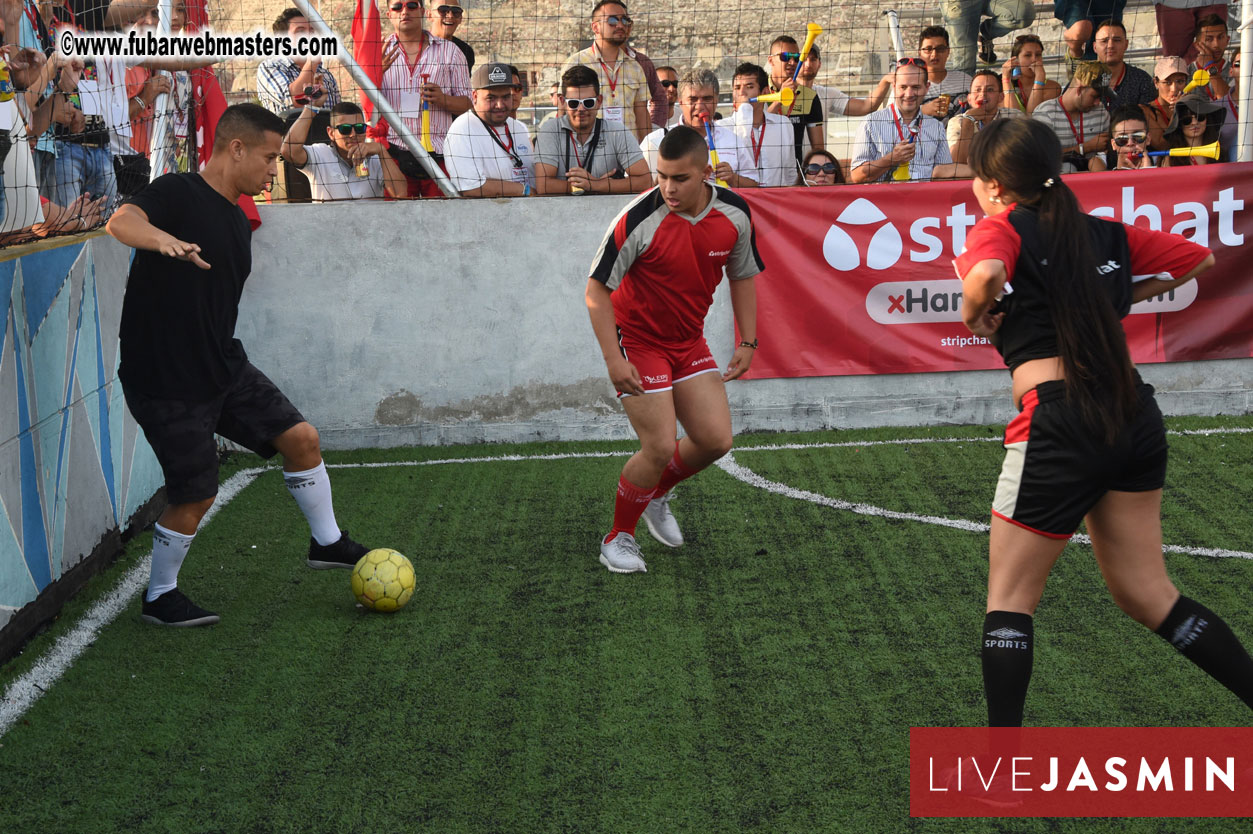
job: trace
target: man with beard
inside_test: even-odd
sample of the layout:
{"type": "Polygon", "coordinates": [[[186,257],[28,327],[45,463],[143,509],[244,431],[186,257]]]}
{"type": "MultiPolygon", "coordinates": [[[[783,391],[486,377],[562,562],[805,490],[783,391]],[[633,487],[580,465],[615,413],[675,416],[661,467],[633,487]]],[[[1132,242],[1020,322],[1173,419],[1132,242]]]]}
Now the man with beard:
{"type": "Polygon", "coordinates": [[[648,107],[651,96],[650,86],[642,66],[631,57],[626,47],[633,21],[628,15],[625,4],[616,0],[598,0],[592,11],[593,46],[569,56],[562,68],[562,73],[575,65],[587,65],[598,73],[603,97],[602,118],[623,123],[641,142],[652,128],[648,107]]]}
{"type": "Polygon", "coordinates": [[[444,160],[450,180],[463,197],[529,196],[534,186],[532,150],[529,134],[525,125],[508,115],[514,104],[513,74],[509,65],[495,62],[479,65],[471,77],[472,108],[453,122],[448,131],[444,146],[444,160]]]}

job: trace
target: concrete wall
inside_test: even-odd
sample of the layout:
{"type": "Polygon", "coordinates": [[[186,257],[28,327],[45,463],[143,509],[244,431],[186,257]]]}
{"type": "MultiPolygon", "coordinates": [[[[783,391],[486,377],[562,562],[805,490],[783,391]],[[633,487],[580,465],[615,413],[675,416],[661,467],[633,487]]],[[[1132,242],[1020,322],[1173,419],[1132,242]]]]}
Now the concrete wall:
{"type": "Polygon", "coordinates": [[[162,486],[162,475],[154,456],[126,408],[116,376],[118,361],[118,330],[130,251],[107,237],[96,236],[0,262],[0,303],[6,304],[0,324],[0,629],[77,565],[107,537],[117,535],[162,486]]]}
{"type": "MultiPolygon", "coordinates": [[[[238,332],[255,363],[272,376],[320,430],[328,448],[508,441],[626,438],[632,435],[611,388],[583,306],[583,291],[591,260],[605,228],[629,198],[553,198],[520,200],[261,207],[263,225],[254,238],[253,273],[245,292],[238,332]]],[[[869,426],[1003,422],[1011,416],[1007,371],[737,381],[728,388],[736,430],[812,430],[869,426]]],[[[1162,407],[1169,414],[1243,414],[1251,411],[1250,359],[1143,366],[1142,374],[1159,388],[1162,407]]],[[[733,336],[731,310],[724,283],[708,322],[707,336],[720,363],[729,360],[733,336]]]]}

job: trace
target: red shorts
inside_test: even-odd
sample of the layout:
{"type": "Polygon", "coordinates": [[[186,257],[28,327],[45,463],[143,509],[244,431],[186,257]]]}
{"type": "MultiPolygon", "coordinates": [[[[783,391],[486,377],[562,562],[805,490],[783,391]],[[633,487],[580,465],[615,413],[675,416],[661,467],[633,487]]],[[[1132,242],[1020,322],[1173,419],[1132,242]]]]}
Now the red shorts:
{"type": "MultiPolygon", "coordinates": [[[[619,345],[625,358],[635,366],[639,373],[646,394],[671,390],[675,384],[703,373],[719,372],[719,368],[703,337],[683,345],[671,347],[661,347],[636,340],[619,330],[619,345]]],[[[619,392],[619,397],[628,396],[619,392]]]]}

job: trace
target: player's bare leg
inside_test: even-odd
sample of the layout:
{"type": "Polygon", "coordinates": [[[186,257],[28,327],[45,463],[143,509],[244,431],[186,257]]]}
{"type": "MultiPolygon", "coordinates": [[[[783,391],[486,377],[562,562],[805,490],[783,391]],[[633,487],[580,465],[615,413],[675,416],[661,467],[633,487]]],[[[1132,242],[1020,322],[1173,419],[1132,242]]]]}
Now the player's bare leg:
{"type": "Polygon", "coordinates": [[[666,466],[673,454],[676,423],[672,391],[651,393],[622,397],[623,407],[641,442],[641,449],[631,457],[623,468],[616,495],[613,527],[601,544],[600,562],[613,573],[647,572],[634,535],[639,519],[651,498],[666,466]]]}
{"type": "Polygon", "coordinates": [[[684,543],[682,532],[669,506],[675,484],[699,472],[726,454],[732,446],[731,420],[724,384],[717,373],[705,373],[681,381],[674,386],[674,402],[677,420],[684,428],[685,435],[674,447],[673,454],[662,473],[654,495],[642,515],[654,539],[670,547],[678,547],[684,543]]]}

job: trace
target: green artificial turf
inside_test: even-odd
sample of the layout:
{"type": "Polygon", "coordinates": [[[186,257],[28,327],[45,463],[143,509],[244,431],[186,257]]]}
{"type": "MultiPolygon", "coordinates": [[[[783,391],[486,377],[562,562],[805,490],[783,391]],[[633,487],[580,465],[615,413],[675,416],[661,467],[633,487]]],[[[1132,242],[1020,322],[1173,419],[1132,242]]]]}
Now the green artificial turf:
{"type": "MultiPolygon", "coordinates": [[[[260,475],[200,531],[179,586],[223,617],[212,629],[160,629],[140,623],[137,599],[1,740],[2,832],[918,832],[1228,832],[1232,820],[933,820],[908,817],[908,727],[978,725],[985,720],[978,652],[986,576],[986,534],[851,513],[765,492],[713,468],[680,486],[674,504],[688,543],[673,552],[640,533],[648,574],[612,575],[597,563],[597,537],[608,528],[621,457],[334,469],[338,520],[360,541],[405,552],[417,567],[418,587],[407,609],[391,616],[356,609],[345,571],[312,571],[303,566],[309,531],[274,470],[260,475]]],[[[1088,547],[1071,543],[1060,559],[1036,618],[1036,665],[1026,715],[1032,725],[1243,725],[1248,709],[1112,605],[1088,547]]],[[[999,429],[969,427],[740,437],[736,446],[955,437],[962,443],[736,451],[736,462],[773,481],[823,495],[905,512],[985,522],[1000,458],[999,429]]],[[[1246,506],[1253,435],[1174,436],[1164,512],[1166,543],[1253,551],[1246,506]]],[[[1253,645],[1252,561],[1171,555],[1167,563],[1179,587],[1223,615],[1253,645]]],[[[331,464],[631,450],[631,444],[586,443],[392,450],[327,455],[331,464]]],[[[143,535],[0,675],[3,686],[27,670],[151,545],[143,535]]],[[[1171,420],[1172,429],[1253,425],[1240,419],[1171,420]]],[[[258,463],[244,456],[223,468],[224,476],[258,463]]]]}

